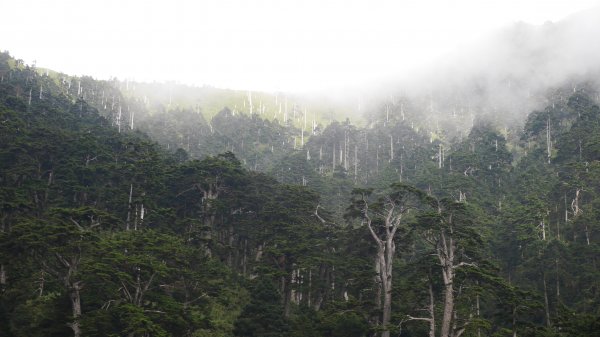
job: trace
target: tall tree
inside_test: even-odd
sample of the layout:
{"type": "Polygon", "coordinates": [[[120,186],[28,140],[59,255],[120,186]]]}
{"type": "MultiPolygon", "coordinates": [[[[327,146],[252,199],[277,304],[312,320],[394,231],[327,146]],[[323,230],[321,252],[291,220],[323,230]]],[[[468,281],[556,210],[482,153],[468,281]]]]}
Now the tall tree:
{"type": "Polygon", "coordinates": [[[389,337],[392,306],[392,294],[393,266],[396,255],[396,245],[397,235],[407,231],[406,217],[411,209],[415,209],[424,193],[413,187],[398,183],[390,186],[390,190],[379,196],[373,196],[371,189],[357,189],[353,190],[351,204],[346,215],[350,218],[359,219],[368,230],[377,248],[375,260],[375,268],[377,275],[377,287],[381,287],[380,298],[376,300],[381,307],[382,313],[381,317],[382,337],[389,337]]]}
{"type": "Polygon", "coordinates": [[[475,225],[476,214],[468,209],[465,203],[454,201],[450,199],[438,199],[431,197],[427,198],[431,211],[419,215],[419,222],[422,227],[424,240],[429,244],[433,254],[438,260],[438,270],[441,274],[443,281],[443,289],[442,316],[440,326],[440,337],[458,337],[462,335],[473,320],[472,312],[463,313],[461,318],[457,301],[461,297],[465,297],[466,286],[470,269],[480,270],[484,262],[481,250],[483,243],[475,225]]]}

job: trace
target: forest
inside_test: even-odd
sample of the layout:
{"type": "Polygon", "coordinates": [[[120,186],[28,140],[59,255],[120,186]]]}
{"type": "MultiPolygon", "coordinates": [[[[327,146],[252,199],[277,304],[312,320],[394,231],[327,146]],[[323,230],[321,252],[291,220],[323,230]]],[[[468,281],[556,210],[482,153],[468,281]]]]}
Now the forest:
{"type": "Polygon", "coordinates": [[[463,108],[443,119],[423,118],[430,107],[402,96],[393,97],[368,111],[368,123],[354,124],[348,119],[326,123],[309,115],[300,103],[267,96],[260,98],[278,100],[270,116],[249,92],[242,106],[222,106],[214,116],[204,115],[195,104],[175,104],[170,96],[151,100],[141,84],[136,84],[65,75],[36,68],[4,52],[0,56],[0,336],[145,336],[270,336],[407,337],[542,336],[547,337],[600,336],[600,114],[597,83],[587,80],[556,87],[546,93],[544,107],[530,112],[522,124],[475,116],[463,108]]]}

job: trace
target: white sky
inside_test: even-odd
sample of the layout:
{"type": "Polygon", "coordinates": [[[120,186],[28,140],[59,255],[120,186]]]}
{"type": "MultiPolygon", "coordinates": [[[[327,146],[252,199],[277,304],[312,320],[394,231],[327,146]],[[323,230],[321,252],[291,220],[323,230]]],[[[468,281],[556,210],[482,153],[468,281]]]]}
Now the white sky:
{"type": "Polygon", "coordinates": [[[145,81],[163,81],[174,80],[183,83],[241,89],[280,91],[302,91],[355,85],[402,73],[424,65],[493,30],[517,21],[539,24],[560,19],[575,12],[599,5],[600,0],[395,0],[140,0],[5,0],[0,7],[0,48],[29,63],[36,59],[37,65],[75,75],[89,75],[102,79],[112,77],[145,81]]]}

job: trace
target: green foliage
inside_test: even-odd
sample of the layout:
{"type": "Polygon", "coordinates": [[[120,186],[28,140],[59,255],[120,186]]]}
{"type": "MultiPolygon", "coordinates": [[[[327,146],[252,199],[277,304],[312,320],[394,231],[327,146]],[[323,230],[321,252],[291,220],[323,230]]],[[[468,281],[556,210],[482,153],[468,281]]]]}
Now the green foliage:
{"type": "Polygon", "coordinates": [[[364,218],[364,204],[368,201],[376,234],[385,233],[385,209],[392,204],[410,206],[395,242],[391,330],[405,336],[427,335],[428,321],[410,319],[434,314],[439,332],[446,287],[439,255],[445,238],[454,245],[454,317],[457,331],[464,325],[464,336],[597,336],[600,301],[600,229],[600,109],[590,94],[563,89],[547,108],[530,114],[521,132],[507,132],[502,125],[477,122],[468,136],[450,140],[453,130],[422,127],[435,121],[423,116],[418,102],[398,101],[372,113],[367,127],[354,126],[349,120],[304,129],[300,114],[292,115],[283,126],[271,95],[253,94],[266,107],[256,114],[239,113],[248,93],[179,87],[182,93],[156,85],[132,84],[43,72],[0,52],[0,226],[0,336],[71,336],[76,322],[85,336],[365,336],[377,333],[381,308],[371,232],[355,220],[364,218]],[[77,314],[75,297],[79,296],[81,313],[77,314]],[[137,130],[149,132],[153,140],[137,130]]]}
{"type": "Polygon", "coordinates": [[[65,310],[68,306],[68,301],[64,296],[59,293],[49,293],[37,298],[28,300],[24,303],[15,308],[14,314],[12,316],[16,318],[11,321],[11,331],[14,336],[31,336],[35,335],[54,336],[61,336],[68,335],[70,329],[65,325],[61,326],[56,324],[57,321],[62,322],[68,321],[65,315],[65,310]]]}
{"type": "Polygon", "coordinates": [[[272,282],[267,279],[261,278],[256,280],[251,292],[250,301],[245,307],[235,323],[235,336],[245,337],[262,336],[276,337],[277,336],[286,336],[288,327],[283,316],[283,311],[280,305],[281,297],[272,282]]]}

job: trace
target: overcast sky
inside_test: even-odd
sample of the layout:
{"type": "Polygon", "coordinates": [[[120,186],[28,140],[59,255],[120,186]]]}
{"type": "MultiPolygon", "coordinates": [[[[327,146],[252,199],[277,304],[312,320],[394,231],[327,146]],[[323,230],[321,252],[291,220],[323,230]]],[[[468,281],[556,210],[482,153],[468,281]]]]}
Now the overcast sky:
{"type": "Polygon", "coordinates": [[[174,80],[183,83],[241,89],[277,91],[301,91],[354,85],[402,74],[426,64],[480,38],[491,31],[518,21],[536,24],[558,20],[575,12],[600,5],[600,0],[554,0],[544,1],[522,0],[301,0],[199,0],[195,1],[165,0],[19,0],[3,2],[0,23],[0,48],[29,63],[36,59],[38,65],[74,75],[86,74],[102,79],[112,77],[145,81],[161,81],[174,80]]]}

